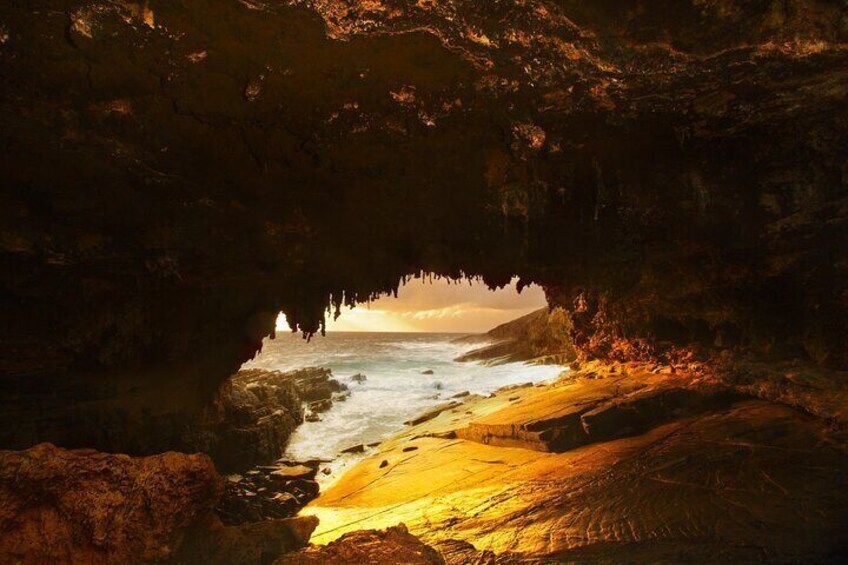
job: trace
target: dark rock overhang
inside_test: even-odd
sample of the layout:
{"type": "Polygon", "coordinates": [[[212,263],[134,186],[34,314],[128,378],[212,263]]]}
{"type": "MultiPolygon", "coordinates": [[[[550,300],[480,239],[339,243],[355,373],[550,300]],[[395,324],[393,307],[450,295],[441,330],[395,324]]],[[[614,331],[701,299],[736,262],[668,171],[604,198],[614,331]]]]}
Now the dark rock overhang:
{"type": "MultiPolygon", "coordinates": [[[[622,359],[735,350],[806,359],[840,369],[848,366],[848,228],[848,111],[848,29],[843,2],[804,0],[785,2],[359,2],[155,1],[139,3],[100,0],[91,2],[4,3],[0,10],[2,157],[2,396],[16,407],[42,403],[45,392],[88,420],[87,406],[108,400],[117,412],[139,403],[156,406],[176,382],[183,400],[202,397],[256,351],[280,309],[306,334],[319,331],[326,307],[393,291],[403,277],[422,270],[449,277],[479,276],[495,287],[516,276],[546,286],[551,302],[572,310],[574,342],[584,355],[622,359]]],[[[52,425],[41,421],[3,443],[26,443],[52,425]]],[[[155,411],[127,417],[132,423],[159,417],[155,411]]],[[[188,410],[176,397],[164,413],[188,410]]]]}

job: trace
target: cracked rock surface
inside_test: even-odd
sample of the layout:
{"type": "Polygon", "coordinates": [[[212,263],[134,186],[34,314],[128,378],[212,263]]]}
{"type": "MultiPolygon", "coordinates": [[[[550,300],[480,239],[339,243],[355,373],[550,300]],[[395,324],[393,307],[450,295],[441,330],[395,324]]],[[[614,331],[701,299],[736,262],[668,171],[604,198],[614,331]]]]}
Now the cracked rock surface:
{"type": "Polygon", "coordinates": [[[622,388],[622,376],[591,367],[550,385],[506,390],[489,399],[476,398],[390,440],[306,508],[322,520],[313,540],[324,543],[352,530],[382,528],[402,521],[425,542],[443,550],[448,562],[486,558],[490,563],[601,562],[641,561],[660,562],[835,562],[848,548],[845,495],[833,486],[848,477],[848,457],[843,437],[820,420],[802,414],[786,406],[748,397],[721,397],[700,390],[704,376],[655,374],[640,367],[626,367],[631,389],[622,388]],[[571,429],[572,421],[558,415],[569,406],[579,407],[584,416],[614,411],[615,433],[609,437],[588,427],[588,436],[552,453],[531,445],[521,432],[542,421],[548,429],[571,429]],[[500,441],[462,433],[482,422],[500,422],[500,441]],[[675,411],[668,402],[683,389],[700,396],[699,403],[686,402],[675,411]],[[637,405],[661,419],[646,422],[637,405]]]}

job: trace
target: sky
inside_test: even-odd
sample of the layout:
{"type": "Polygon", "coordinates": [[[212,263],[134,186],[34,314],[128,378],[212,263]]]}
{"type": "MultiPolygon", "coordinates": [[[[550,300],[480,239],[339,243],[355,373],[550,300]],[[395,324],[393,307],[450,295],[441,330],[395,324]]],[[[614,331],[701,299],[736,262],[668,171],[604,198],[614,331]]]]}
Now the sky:
{"type": "MultiPolygon", "coordinates": [[[[546,302],[543,290],[535,285],[522,290],[521,295],[516,291],[515,282],[503,289],[491,291],[480,281],[451,282],[444,280],[434,280],[430,282],[420,279],[413,279],[399,289],[398,297],[384,297],[367,305],[362,303],[353,309],[343,308],[341,315],[337,321],[328,320],[327,331],[410,332],[442,332],[481,333],[545,306],[546,302]]],[[[276,325],[279,331],[288,331],[288,325],[281,313],[276,325]]]]}

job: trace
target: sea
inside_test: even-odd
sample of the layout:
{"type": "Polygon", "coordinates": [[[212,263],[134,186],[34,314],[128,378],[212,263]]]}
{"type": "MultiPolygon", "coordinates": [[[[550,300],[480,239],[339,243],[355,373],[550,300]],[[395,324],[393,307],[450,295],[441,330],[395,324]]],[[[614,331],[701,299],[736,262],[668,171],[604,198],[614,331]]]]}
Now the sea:
{"type": "Polygon", "coordinates": [[[467,391],[473,394],[487,395],[504,386],[553,380],[567,368],[561,366],[512,363],[494,366],[454,361],[457,357],[472,349],[483,346],[486,342],[462,340],[462,334],[409,333],[358,333],[333,332],[323,336],[317,336],[308,342],[296,334],[284,334],[264,342],[261,353],[243,367],[285,371],[305,367],[323,367],[331,369],[335,378],[349,387],[352,393],[345,402],[334,402],[332,409],[320,415],[321,421],[303,423],[292,436],[287,447],[286,458],[294,460],[321,459],[327,472],[319,474],[319,482],[326,486],[336,480],[348,468],[368,454],[340,454],[347,448],[380,442],[401,431],[406,421],[426,410],[448,401],[452,395],[467,391]],[[361,384],[351,380],[352,375],[363,373],[367,379],[361,384]]]}

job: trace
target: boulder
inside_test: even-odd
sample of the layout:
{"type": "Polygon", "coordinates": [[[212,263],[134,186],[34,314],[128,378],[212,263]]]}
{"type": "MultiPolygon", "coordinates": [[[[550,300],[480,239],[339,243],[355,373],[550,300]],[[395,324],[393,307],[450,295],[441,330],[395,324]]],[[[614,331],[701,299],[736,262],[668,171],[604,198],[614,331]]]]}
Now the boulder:
{"type": "Polygon", "coordinates": [[[289,554],[276,561],[274,565],[361,565],[384,564],[423,565],[444,565],[444,561],[438,552],[409,533],[405,526],[401,525],[382,531],[371,530],[352,532],[325,546],[316,546],[289,554]]]}
{"type": "Polygon", "coordinates": [[[317,517],[309,516],[282,519],[267,519],[262,521],[235,526],[224,526],[219,522],[215,522],[193,534],[176,553],[173,563],[213,565],[265,565],[278,557],[305,546],[318,523],[317,517]]]}
{"type": "Polygon", "coordinates": [[[313,479],[317,473],[317,468],[301,465],[296,465],[292,466],[284,465],[279,467],[275,470],[270,472],[270,476],[272,480],[285,482],[296,479],[313,479]]]}
{"type": "Polygon", "coordinates": [[[318,486],[314,479],[318,472],[319,462],[304,461],[290,464],[286,463],[274,466],[258,466],[242,476],[235,475],[228,477],[224,494],[216,510],[225,524],[236,525],[258,522],[262,520],[293,517],[302,507],[316,497],[319,493],[318,486]]]}
{"type": "Polygon", "coordinates": [[[350,377],[351,382],[352,381],[361,384],[367,381],[367,376],[361,373],[358,373],[350,377]]]}
{"type": "Polygon", "coordinates": [[[324,368],[310,367],[284,373],[287,378],[292,380],[297,390],[303,401],[308,402],[331,399],[333,394],[347,390],[347,386],[332,378],[332,370],[324,368]]]}
{"type": "Polygon", "coordinates": [[[65,450],[49,444],[41,444],[24,451],[0,451],[0,563],[38,564],[42,563],[135,564],[167,561],[186,563],[242,563],[252,565],[306,545],[317,523],[314,519],[274,520],[255,527],[224,526],[213,510],[222,494],[223,482],[209,457],[201,454],[168,453],[144,457],[100,453],[92,450],[65,450]]]}
{"type": "Polygon", "coordinates": [[[313,413],[319,413],[328,411],[332,406],[332,399],[324,399],[309,403],[309,410],[313,413]]]}
{"type": "Polygon", "coordinates": [[[273,371],[244,370],[235,375],[220,387],[214,408],[208,412],[204,445],[197,446],[199,450],[208,452],[219,468],[225,471],[246,469],[255,465],[273,461],[282,455],[289,438],[299,424],[304,421],[302,400],[290,374],[273,371]]]}
{"type": "Polygon", "coordinates": [[[302,504],[303,504],[317,497],[320,491],[318,483],[314,480],[296,479],[288,483],[287,486],[288,491],[294,494],[302,504]]]}

